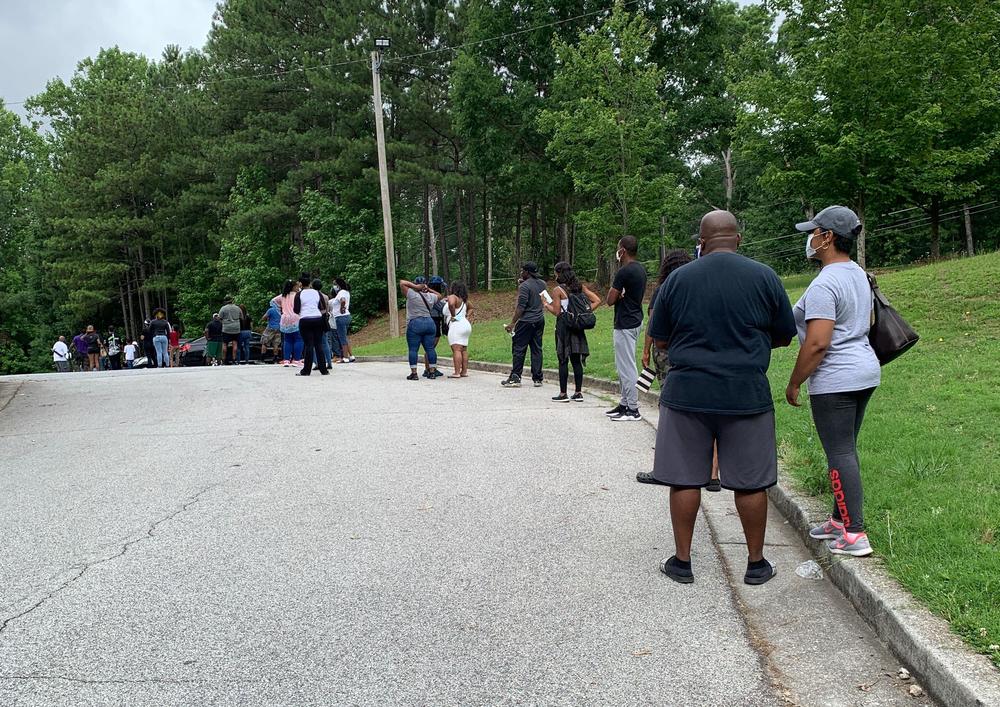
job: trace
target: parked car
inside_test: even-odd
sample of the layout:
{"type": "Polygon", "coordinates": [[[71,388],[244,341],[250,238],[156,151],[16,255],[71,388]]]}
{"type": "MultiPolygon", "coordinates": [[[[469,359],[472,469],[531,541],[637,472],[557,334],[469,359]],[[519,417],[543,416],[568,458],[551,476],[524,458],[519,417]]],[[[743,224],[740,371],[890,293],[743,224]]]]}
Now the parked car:
{"type": "MultiPolygon", "coordinates": [[[[180,340],[181,356],[180,361],[182,367],[206,365],[205,352],[207,341],[205,336],[189,340],[180,340]]],[[[255,331],[251,333],[250,348],[250,363],[272,362],[272,355],[262,360],[261,353],[261,343],[262,335],[255,331]]]]}

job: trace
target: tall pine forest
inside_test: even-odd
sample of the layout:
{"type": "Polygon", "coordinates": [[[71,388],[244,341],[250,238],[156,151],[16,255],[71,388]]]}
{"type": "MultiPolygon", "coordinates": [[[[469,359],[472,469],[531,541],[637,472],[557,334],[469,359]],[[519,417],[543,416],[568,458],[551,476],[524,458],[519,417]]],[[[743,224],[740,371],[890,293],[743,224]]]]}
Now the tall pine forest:
{"type": "Polygon", "coordinates": [[[604,288],[613,274],[615,243],[625,233],[640,239],[640,258],[654,274],[664,249],[692,247],[700,216],[714,207],[732,210],[744,225],[744,252],[786,274],[809,269],[795,224],[832,202],[851,206],[866,226],[857,257],[871,270],[1000,248],[1000,5],[994,0],[776,0],[752,6],[719,0],[549,0],[221,0],[204,47],[188,51],[169,45],[158,58],[108,48],[80,60],[72,76],[54,79],[20,108],[0,107],[0,374],[49,370],[52,341],[88,325],[122,327],[131,339],[155,307],[164,307],[172,321],[197,334],[228,294],[258,318],[285,279],[306,272],[348,280],[357,324],[387,309],[370,56],[376,37],[392,40],[380,67],[397,272],[402,278],[437,274],[475,290],[511,288],[523,260],[535,260],[547,274],[558,260],[569,260],[585,280],[604,288]]]}

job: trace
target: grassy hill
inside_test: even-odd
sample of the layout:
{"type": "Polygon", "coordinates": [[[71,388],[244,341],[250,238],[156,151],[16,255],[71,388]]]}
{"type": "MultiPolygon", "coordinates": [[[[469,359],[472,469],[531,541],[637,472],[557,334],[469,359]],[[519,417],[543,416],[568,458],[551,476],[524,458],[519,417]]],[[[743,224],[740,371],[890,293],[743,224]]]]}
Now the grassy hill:
{"type": "MultiPolygon", "coordinates": [[[[890,572],[931,609],[948,620],[957,633],[1000,665],[1000,545],[1000,252],[882,275],[879,279],[882,291],[921,334],[921,342],[912,351],[883,369],[883,382],[870,404],[860,443],[865,489],[865,514],[871,541],[890,572]]],[[[780,453],[784,466],[808,493],[828,496],[827,466],[807,408],[793,409],[784,402],[784,388],[798,349],[794,346],[776,353],[769,373],[776,407],[780,453]]],[[[510,339],[501,326],[508,318],[475,319],[470,354],[474,360],[510,362],[510,339]]],[[[597,329],[589,336],[591,353],[586,372],[599,377],[615,379],[609,310],[600,309],[597,329]]],[[[369,355],[404,355],[407,347],[401,338],[359,347],[358,353],[369,355]]],[[[793,304],[810,279],[799,276],[785,280],[793,304]]],[[[551,318],[544,342],[547,366],[555,367],[551,318]]],[[[496,316],[496,293],[485,310],[496,316]]],[[[451,355],[446,343],[438,353],[451,355]]]]}

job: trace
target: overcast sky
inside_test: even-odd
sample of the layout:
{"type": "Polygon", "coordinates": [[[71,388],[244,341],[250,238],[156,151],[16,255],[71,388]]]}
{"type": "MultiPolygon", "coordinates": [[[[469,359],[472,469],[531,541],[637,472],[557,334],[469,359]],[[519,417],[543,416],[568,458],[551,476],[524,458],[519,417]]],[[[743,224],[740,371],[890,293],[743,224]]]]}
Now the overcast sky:
{"type": "MultiPolygon", "coordinates": [[[[191,47],[202,48],[210,28],[216,0],[0,0],[0,97],[5,102],[20,101],[43,91],[47,82],[57,76],[68,81],[80,60],[97,54],[100,48],[115,46],[158,59],[167,44],[178,44],[184,49],[191,47]]],[[[20,113],[22,106],[8,106],[20,113]]]]}

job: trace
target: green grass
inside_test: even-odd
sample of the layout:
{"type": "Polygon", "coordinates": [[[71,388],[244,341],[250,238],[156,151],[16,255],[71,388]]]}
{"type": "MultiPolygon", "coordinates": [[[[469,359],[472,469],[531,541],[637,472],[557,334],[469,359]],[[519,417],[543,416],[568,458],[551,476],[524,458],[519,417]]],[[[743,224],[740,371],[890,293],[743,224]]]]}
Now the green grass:
{"type": "MultiPolygon", "coordinates": [[[[1000,366],[1000,252],[882,275],[879,279],[882,291],[923,337],[913,350],[883,369],[883,382],[870,404],[859,444],[865,488],[865,516],[871,541],[891,574],[933,611],[948,620],[955,633],[1000,665],[1000,631],[1000,366]]],[[[807,408],[793,409],[784,402],[784,390],[797,350],[797,345],[775,353],[770,375],[776,407],[780,454],[785,468],[805,491],[830,502],[825,460],[807,408]]],[[[474,322],[471,355],[475,360],[510,362],[510,338],[502,329],[503,320],[474,322]]],[[[609,310],[601,308],[596,329],[589,337],[591,353],[586,372],[600,378],[615,379],[609,310]]],[[[399,339],[373,344],[357,352],[366,355],[405,355],[405,341],[399,339]]],[[[784,280],[793,304],[811,277],[797,275],[784,280]]],[[[550,367],[555,361],[551,318],[545,336],[545,357],[550,367]]]]}

